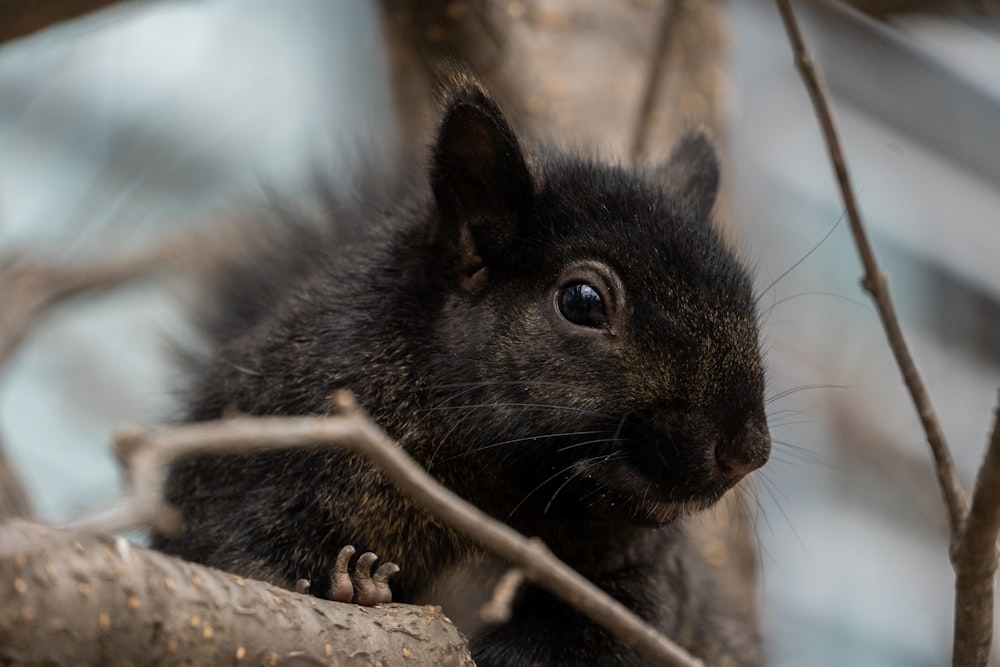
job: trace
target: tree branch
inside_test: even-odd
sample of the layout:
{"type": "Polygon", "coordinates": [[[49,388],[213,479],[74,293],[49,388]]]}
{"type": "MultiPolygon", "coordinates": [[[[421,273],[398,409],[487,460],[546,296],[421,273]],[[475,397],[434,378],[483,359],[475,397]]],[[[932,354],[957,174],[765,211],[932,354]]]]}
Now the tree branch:
{"type": "Polygon", "coordinates": [[[209,242],[200,235],[192,234],[190,236],[126,255],[69,267],[53,267],[33,258],[20,255],[0,259],[0,367],[5,362],[32,327],[49,308],[72,297],[83,293],[114,288],[155,271],[186,261],[202,258],[209,242]]]}
{"type": "Polygon", "coordinates": [[[939,485],[947,507],[953,551],[961,531],[968,504],[954,468],[953,461],[927,390],[907,345],[888,288],[887,276],[879,267],[861,218],[825,89],[804,41],[788,0],[776,0],[795,56],[795,61],[811,98],[822,129],[852,232],[865,272],[862,284],[873,298],[889,342],[924,429],[934,460],[939,485]]]}
{"type": "Polygon", "coordinates": [[[529,581],[545,589],[591,618],[624,642],[637,648],[658,666],[693,667],[702,664],[554,556],[540,541],[526,538],[504,524],[488,516],[433,480],[357,408],[349,394],[342,392],[335,398],[343,417],[313,417],[267,418],[238,417],[220,421],[196,423],[145,433],[134,431],[120,435],[116,443],[128,463],[131,494],[128,504],[94,522],[84,522],[77,527],[112,531],[153,520],[169,530],[172,517],[163,511],[162,468],[171,461],[197,453],[242,452],[251,450],[308,447],[336,444],[373,459],[401,490],[436,517],[454,526],[518,568],[529,581]]]}
{"type": "Polygon", "coordinates": [[[465,640],[437,606],[390,605],[368,608],[318,599],[137,547],[122,538],[88,535],[15,520],[0,527],[0,663],[21,665],[192,664],[328,664],[369,666],[379,659],[408,664],[473,665],[465,640]]]}
{"type": "Polygon", "coordinates": [[[671,0],[663,5],[656,35],[654,48],[649,60],[647,76],[643,86],[640,105],[629,147],[628,156],[630,163],[634,166],[638,165],[643,154],[651,128],[653,112],[664,77],[670,45],[676,41],[679,19],[683,10],[682,3],[677,0],[671,0]]]}
{"type": "Polygon", "coordinates": [[[988,664],[993,631],[995,578],[998,562],[997,539],[1000,532],[1000,403],[998,403],[993,430],[984,460],[978,474],[970,511],[964,525],[964,529],[954,551],[953,560],[956,572],[956,606],[954,632],[953,667],[984,666],[988,664]]]}
{"type": "Polygon", "coordinates": [[[906,344],[888,289],[886,276],[879,268],[858,211],[844,158],[824,88],[805,44],[788,0],[776,0],[795,55],[795,60],[812,100],[823,131],[853,234],[865,271],[863,286],[873,297],[892,349],[918,412],[933,454],[938,481],[948,510],[951,539],[950,555],[956,575],[956,602],[952,667],[984,667],[988,664],[993,632],[995,576],[998,562],[997,538],[1000,531],[1000,406],[984,460],[978,474],[970,510],[928,393],[906,344]]]}

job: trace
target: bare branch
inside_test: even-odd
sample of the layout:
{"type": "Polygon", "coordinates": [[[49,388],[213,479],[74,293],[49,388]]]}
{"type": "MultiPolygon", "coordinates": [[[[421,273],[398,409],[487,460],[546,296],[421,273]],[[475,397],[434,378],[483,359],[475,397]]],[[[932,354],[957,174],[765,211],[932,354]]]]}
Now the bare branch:
{"type": "Polygon", "coordinates": [[[827,96],[811,55],[807,49],[788,0],[776,0],[795,56],[795,61],[811,98],[824,135],[852,232],[865,272],[862,284],[873,298],[892,350],[918,413],[934,458],[938,482],[948,510],[951,539],[953,547],[961,533],[968,505],[966,497],[954,468],[953,461],[927,390],[905,341],[888,287],[888,279],[878,265],[859,212],[827,96]]]}
{"type": "Polygon", "coordinates": [[[206,240],[196,235],[120,257],[115,257],[73,267],[54,267],[32,258],[22,256],[8,257],[0,261],[0,367],[5,362],[34,324],[50,307],[81,293],[110,289],[160,269],[203,256],[206,240]]]}
{"type": "Polygon", "coordinates": [[[956,608],[952,667],[978,666],[985,667],[988,663],[993,632],[995,578],[998,562],[997,539],[1000,532],[1000,403],[998,403],[994,427],[983,463],[979,471],[972,499],[972,505],[964,526],[964,530],[954,550],[953,561],[956,572],[956,608]]]}
{"type": "Polygon", "coordinates": [[[640,106],[628,153],[630,162],[634,165],[638,163],[644,152],[650,130],[654,108],[664,76],[669,46],[674,42],[683,3],[675,0],[663,4],[653,52],[649,60],[648,74],[643,88],[640,106]]]}
{"type": "Polygon", "coordinates": [[[804,42],[788,0],[776,0],[795,54],[796,63],[805,82],[822,127],[855,241],[865,269],[864,286],[874,299],[890,344],[919,415],[934,457],[937,477],[948,511],[951,539],[951,558],[956,574],[956,605],[952,667],[984,667],[988,664],[993,631],[995,577],[998,561],[997,538],[1000,531],[1000,406],[983,465],[979,472],[970,510],[953,465],[950,453],[928,394],[904,339],[887,286],[887,278],[879,268],[858,211],[845,162],[824,88],[804,42]]]}
{"type": "Polygon", "coordinates": [[[192,664],[332,664],[357,666],[384,663],[474,665],[463,637],[436,606],[390,605],[368,608],[318,599],[137,547],[122,538],[86,535],[14,520],[0,527],[0,663],[21,665],[192,664]]]}
{"type": "Polygon", "coordinates": [[[517,593],[524,581],[524,574],[516,568],[512,568],[503,575],[494,588],[492,596],[480,610],[480,619],[486,624],[500,624],[508,622],[512,615],[512,604],[517,593]]]}
{"type": "Polygon", "coordinates": [[[147,433],[131,432],[117,438],[129,466],[130,502],[115,515],[102,517],[95,523],[83,523],[88,528],[110,531],[152,520],[164,525],[162,467],[171,461],[197,453],[224,452],[303,447],[337,444],[368,457],[378,464],[403,492],[439,519],[454,526],[520,569],[525,578],[581,611],[624,642],[637,648],[659,666],[692,667],[702,664],[618,602],[556,558],[539,540],[530,540],[461,499],[427,475],[404,451],[358,409],[349,394],[338,393],[337,404],[344,416],[327,418],[319,417],[263,418],[237,417],[221,421],[195,423],[147,433]]]}

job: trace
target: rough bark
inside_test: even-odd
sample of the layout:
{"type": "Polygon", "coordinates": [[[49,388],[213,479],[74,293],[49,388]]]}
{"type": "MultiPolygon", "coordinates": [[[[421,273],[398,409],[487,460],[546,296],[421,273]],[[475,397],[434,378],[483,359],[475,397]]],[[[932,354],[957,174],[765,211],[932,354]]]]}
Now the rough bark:
{"type": "Polygon", "coordinates": [[[282,665],[474,665],[461,635],[436,607],[393,605],[370,608],[325,601],[183,561],[138,547],[123,538],[83,535],[17,520],[0,526],[0,664],[151,665],[215,664],[282,665]]]}
{"type": "Polygon", "coordinates": [[[1000,407],[998,407],[994,426],[983,462],[978,473],[970,510],[965,518],[962,534],[954,547],[952,555],[956,578],[953,667],[984,666],[988,664],[993,636],[994,602],[998,553],[997,538],[1000,531],[1000,407]]]}

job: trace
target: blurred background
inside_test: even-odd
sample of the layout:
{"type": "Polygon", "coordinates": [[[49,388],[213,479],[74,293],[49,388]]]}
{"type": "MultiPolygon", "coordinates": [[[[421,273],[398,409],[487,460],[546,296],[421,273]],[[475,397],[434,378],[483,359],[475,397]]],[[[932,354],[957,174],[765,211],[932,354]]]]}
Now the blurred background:
{"type": "MultiPolygon", "coordinates": [[[[947,556],[945,517],[924,438],[871,304],[859,286],[861,272],[814,115],[797,73],[773,2],[741,0],[725,4],[730,42],[727,62],[731,205],[741,245],[757,266],[772,397],[773,460],[756,478],[758,532],[767,641],[774,665],[939,665],[950,656],[953,578],[947,556]]],[[[0,45],[0,254],[33,253],[53,263],[81,262],[128,251],[223,217],[272,190],[292,199],[312,197],[312,172],[329,173],[333,192],[352,197],[359,172],[395,171],[405,160],[377,4],[363,2],[209,0],[128,3],[0,45]]],[[[858,200],[963,478],[971,484],[991,427],[1000,377],[1000,15],[985,3],[924,3],[946,8],[871,17],[836,4],[802,6],[805,34],[830,85],[858,200]]],[[[73,300],[48,314],[0,374],[0,436],[12,466],[28,487],[37,516],[58,523],[109,502],[121,492],[121,478],[108,449],[113,429],[124,422],[153,424],[175,415],[179,378],[169,353],[169,341],[192,336],[182,312],[189,293],[171,281],[138,281],[114,292],[73,300]]]]}

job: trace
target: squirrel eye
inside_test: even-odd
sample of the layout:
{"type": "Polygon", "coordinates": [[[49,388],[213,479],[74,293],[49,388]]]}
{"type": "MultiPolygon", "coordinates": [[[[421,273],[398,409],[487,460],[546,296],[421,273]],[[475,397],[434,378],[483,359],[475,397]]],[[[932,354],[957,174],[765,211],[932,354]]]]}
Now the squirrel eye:
{"type": "Polygon", "coordinates": [[[571,323],[592,328],[605,329],[608,325],[608,318],[603,300],[599,292],[589,284],[583,283],[574,283],[563,288],[556,294],[556,304],[561,315],[571,323]]]}

